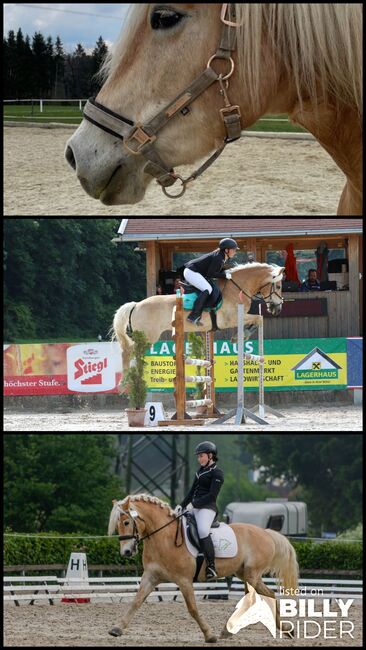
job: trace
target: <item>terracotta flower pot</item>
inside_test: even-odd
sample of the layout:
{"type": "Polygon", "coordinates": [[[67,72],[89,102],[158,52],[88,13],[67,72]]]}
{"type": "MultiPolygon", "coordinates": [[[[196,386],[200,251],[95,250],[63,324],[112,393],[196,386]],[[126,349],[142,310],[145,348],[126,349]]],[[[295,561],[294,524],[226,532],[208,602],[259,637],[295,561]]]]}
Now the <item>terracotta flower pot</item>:
{"type": "Polygon", "coordinates": [[[129,427],[137,427],[142,428],[144,427],[144,423],[145,417],[147,410],[146,408],[140,409],[127,408],[126,410],[125,410],[127,414],[129,427]]]}

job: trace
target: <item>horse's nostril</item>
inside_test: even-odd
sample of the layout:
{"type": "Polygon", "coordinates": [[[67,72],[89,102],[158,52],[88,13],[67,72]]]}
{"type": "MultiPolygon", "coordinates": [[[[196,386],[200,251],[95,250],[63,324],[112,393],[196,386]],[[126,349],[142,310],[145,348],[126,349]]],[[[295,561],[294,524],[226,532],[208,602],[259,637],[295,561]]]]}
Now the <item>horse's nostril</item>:
{"type": "Polygon", "coordinates": [[[70,145],[68,145],[66,150],[65,152],[65,156],[66,160],[73,169],[76,170],[76,163],[73,151],[70,145]]]}

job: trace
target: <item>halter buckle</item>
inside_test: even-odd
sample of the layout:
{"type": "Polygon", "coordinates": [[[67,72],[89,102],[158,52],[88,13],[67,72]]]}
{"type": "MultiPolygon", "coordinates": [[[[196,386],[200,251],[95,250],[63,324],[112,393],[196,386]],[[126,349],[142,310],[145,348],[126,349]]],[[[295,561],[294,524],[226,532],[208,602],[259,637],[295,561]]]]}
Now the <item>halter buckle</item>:
{"type": "Polygon", "coordinates": [[[143,128],[141,124],[137,124],[132,132],[128,137],[123,140],[123,145],[131,155],[139,155],[146,144],[150,144],[156,140],[156,135],[150,136],[143,128]],[[135,149],[127,144],[132,142],[136,142],[135,149]]]}

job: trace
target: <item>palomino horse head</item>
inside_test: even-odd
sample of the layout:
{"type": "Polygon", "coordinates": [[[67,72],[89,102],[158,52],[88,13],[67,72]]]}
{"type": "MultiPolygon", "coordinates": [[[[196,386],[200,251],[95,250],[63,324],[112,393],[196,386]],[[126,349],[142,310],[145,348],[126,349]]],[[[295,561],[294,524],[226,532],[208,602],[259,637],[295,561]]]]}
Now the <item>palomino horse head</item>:
{"type": "Polygon", "coordinates": [[[86,192],[106,205],[133,204],[142,200],[148,185],[155,178],[166,192],[178,179],[182,184],[174,196],[181,195],[189,183],[200,175],[218,156],[226,144],[238,139],[242,129],[247,129],[266,113],[276,114],[287,113],[291,119],[311,132],[348,178],[338,207],[342,214],[362,214],[362,66],[363,56],[362,3],[207,3],[141,4],[133,3],[129,21],[111,56],[103,66],[105,83],[96,98],[90,98],[84,110],[84,121],[66,145],[66,158],[86,192]],[[217,149],[208,161],[185,180],[174,171],[174,166],[192,163],[217,149]]]}
{"type": "MultiPolygon", "coordinates": [[[[281,312],[284,300],[282,296],[282,284],[285,267],[273,266],[268,264],[252,263],[243,265],[239,265],[231,269],[232,277],[231,296],[234,291],[239,290],[240,301],[248,303],[248,310],[253,298],[262,298],[266,304],[268,312],[277,317],[281,312]]],[[[227,299],[227,297],[224,290],[224,298],[227,299]]]]}
{"type": "Polygon", "coordinates": [[[268,312],[277,317],[281,312],[284,300],[282,296],[282,288],[283,274],[285,270],[285,267],[273,267],[271,280],[260,288],[260,293],[267,305],[268,312]]]}
{"type": "Polygon", "coordinates": [[[239,106],[230,104],[228,85],[234,75],[235,64],[232,55],[236,47],[235,4],[183,4],[170,5],[149,4],[134,5],[124,35],[104,69],[107,80],[96,99],[89,100],[84,111],[84,121],[67,145],[66,159],[75,170],[80,183],[88,194],[106,204],[135,204],[143,198],[147,185],[155,178],[165,191],[179,179],[183,182],[178,191],[172,193],[174,199],[185,191],[186,184],[173,170],[174,165],[192,163],[215,149],[221,151],[225,144],[239,138],[241,134],[240,111],[239,106]]]}
{"type": "Polygon", "coordinates": [[[108,530],[108,534],[111,535],[117,530],[119,536],[120,546],[120,553],[122,557],[130,557],[137,554],[138,550],[138,544],[139,536],[142,535],[145,529],[143,520],[139,517],[137,512],[129,508],[129,501],[128,498],[122,501],[112,500],[113,506],[110,517],[108,530]],[[140,519],[138,523],[136,521],[140,519]]]}

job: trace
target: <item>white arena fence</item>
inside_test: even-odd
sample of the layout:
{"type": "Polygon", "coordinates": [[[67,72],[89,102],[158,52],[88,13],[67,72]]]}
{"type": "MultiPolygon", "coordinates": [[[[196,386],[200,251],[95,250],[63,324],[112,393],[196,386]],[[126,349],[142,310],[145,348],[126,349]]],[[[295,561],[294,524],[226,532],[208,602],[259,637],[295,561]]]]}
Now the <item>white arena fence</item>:
{"type": "MultiPolygon", "coordinates": [[[[132,599],[140,585],[141,577],[118,577],[88,578],[84,585],[68,585],[66,579],[53,576],[28,577],[24,576],[10,576],[4,578],[4,602],[13,602],[19,606],[21,602],[32,604],[39,601],[48,601],[52,606],[55,600],[61,600],[65,598],[90,599],[92,603],[102,599],[121,602],[125,599],[132,599]]],[[[331,598],[346,597],[356,599],[363,599],[363,581],[346,579],[301,579],[299,581],[300,598],[331,598]]],[[[195,597],[206,599],[240,599],[244,593],[244,584],[238,579],[234,577],[229,588],[226,579],[208,583],[194,583],[195,597]]],[[[175,583],[161,583],[148,597],[147,602],[166,601],[174,601],[183,602],[184,600],[179,588],[175,583]]],[[[278,594],[278,587],[274,578],[264,578],[263,581],[278,594]]]]}

